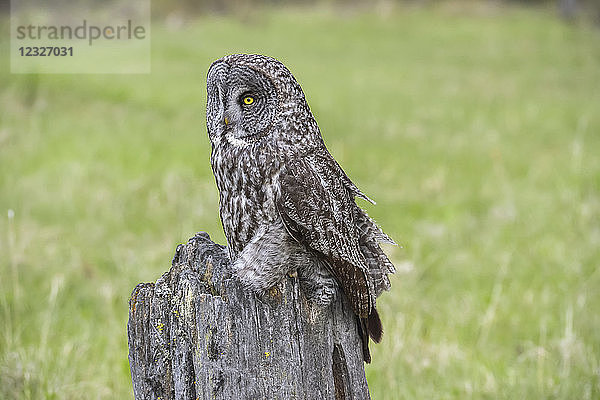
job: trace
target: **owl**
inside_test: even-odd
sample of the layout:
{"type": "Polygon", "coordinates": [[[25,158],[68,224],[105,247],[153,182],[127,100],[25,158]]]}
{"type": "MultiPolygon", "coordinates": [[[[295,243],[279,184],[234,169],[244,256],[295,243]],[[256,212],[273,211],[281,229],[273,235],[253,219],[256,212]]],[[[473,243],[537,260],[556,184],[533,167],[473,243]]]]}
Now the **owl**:
{"type": "Polygon", "coordinates": [[[245,288],[259,294],[264,293],[279,283],[287,275],[297,274],[303,294],[316,305],[327,306],[341,291],[356,314],[363,345],[364,360],[368,363],[371,359],[368,347],[369,338],[378,343],[381,339],[383,330],[376,306],[376,298],[390,287],[389,275],[395,268],[379,246],[379,242],[394,243],[355,202],[356,196],[372,203],[348,177],[326,148],[318,126],[310,110],[301,87],[288,69],[276,59],[261,55],[235,54],[217,60],[210,66],[207,77],[207,130],[212,145],[211,165],[219,192],[220,217],[226,238],[233,270],[245,288]]]}

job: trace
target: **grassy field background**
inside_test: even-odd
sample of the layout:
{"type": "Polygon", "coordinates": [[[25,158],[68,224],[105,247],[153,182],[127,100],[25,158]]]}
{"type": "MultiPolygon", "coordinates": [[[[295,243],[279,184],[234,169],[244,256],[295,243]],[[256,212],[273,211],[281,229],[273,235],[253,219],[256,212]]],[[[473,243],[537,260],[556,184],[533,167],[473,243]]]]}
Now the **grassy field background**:
{"type": "MultiPolygon", "coordinates": [[[[396,11],[387,17],[374,13],[295,10],[258,12],[241,17],[204,17],[175,29],[158,22],[152,27],[152,75],[17,75],[0,73],[0,395],[1,399],[132,399],[127,352],[127,297],[138,282],[156,280],[168,267],[176,245],[202,229],[224,243],[217,211],[218,197],[210,169],[204,110],[206,72],[211,61],[232,52],[257,52],[275,56],[287,64],[301,83],[331,152],[363,191],[378,202],[377,206],[361,203],[403,247],[388,250],[398,268],[391,292],[382,295],[380,308],[386,330],[383,343],[372,347],[374,362],[366,368],[373,399],[599,399],[600,390],[600,32],[591,27],[560,22],[552,12],[532,9],[439,7],[396,11]]],[[[0,44],[7,55],[7,40],[0,44]]]]}

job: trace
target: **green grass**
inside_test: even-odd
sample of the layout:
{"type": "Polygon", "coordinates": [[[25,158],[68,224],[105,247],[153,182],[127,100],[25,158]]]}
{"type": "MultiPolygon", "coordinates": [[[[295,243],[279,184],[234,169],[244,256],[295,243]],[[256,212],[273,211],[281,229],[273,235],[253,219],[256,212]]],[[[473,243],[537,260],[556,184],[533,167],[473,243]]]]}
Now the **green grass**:
{"type": "Polygon", "coordinates": [[[354,180],[378,205],[362,204],[403,247],[388,249],[398,268],[391,291],[379,299],[386,332],[383,343],[372,347],[374,362],[366,368],[373,399],[598,399],[600,394],[600,33],[589,27],[563,24],[552,14],[539,10],[499,9],[466,13],[448,8],[397,11],[388,17],[348,12],[339,16],[327,11],[277,11],[252,14],[242,19],[206,17],[172,31],[157,22],[152,29],[152,74],[135,76],[103,75],[0,75],[0,367],[0,399],[98,399],[131,398],[126,331],[128,295],[138,282],[156,280],[168,267],[176,245],[202,229],[224,242],[217,213],[217,195],[210,169],[204,115],[206,71],[211,61],[231,52],[261,52],[284,60],[302,84],[331,152],[354,180]]]}

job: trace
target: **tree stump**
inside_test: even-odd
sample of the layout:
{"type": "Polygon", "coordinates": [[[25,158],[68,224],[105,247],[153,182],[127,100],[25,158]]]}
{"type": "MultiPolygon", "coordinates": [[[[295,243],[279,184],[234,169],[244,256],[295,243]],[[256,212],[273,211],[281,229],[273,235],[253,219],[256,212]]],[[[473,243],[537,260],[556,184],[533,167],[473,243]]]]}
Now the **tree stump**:
{"type": "Polygon", "coordinates": [[[129,303],[128,337],[129,345],[129,359],[135,398],[139,400],[157,399],[369,399],[360,338],[355,317],[344,296],[340,294],[328,308],[320,308],[307,301],[300,290],[297,277],[288,277],[266,295],[259,297],[244,290],[232,275],[226,248],[211,241],[207,233],[199,233],[185,244],[177,247],[171,269],[154,283],[141,283],[133,290],[129,303]]]}

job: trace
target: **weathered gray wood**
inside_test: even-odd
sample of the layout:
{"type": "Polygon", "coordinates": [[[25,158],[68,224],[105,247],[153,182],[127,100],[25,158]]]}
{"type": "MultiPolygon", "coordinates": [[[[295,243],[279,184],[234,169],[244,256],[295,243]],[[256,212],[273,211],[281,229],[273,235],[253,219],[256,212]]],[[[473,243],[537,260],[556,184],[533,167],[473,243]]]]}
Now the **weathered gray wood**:
{"type": "Polygon", "coordinates": [[[242,289],[230,273],[228,258],[224,247],[213,243],[206,233],[199,233],[185,244],[178,246],[170,269],[155,284],[143,283],[134,289],[130,299],[128,328],[130,365],[135,399],[369,399],[369,394],[365,374],[360,340],[355,317],[342,295],[328,308],[319,308],[306,301],[299,289],[297,277],[290,277],[260,299],[242,289]]]}

